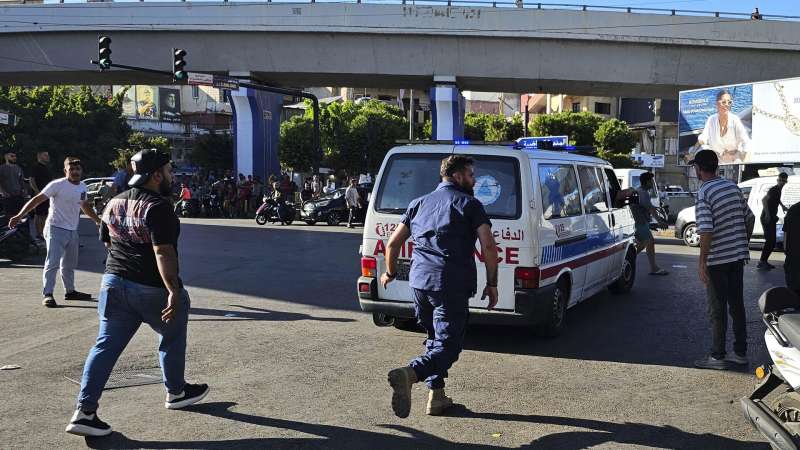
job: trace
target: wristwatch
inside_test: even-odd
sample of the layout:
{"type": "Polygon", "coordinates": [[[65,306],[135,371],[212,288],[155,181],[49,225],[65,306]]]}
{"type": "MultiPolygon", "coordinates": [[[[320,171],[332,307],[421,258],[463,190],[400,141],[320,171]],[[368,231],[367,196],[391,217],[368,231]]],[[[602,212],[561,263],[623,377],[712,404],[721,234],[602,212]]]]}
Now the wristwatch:
{"type": "Polygon", "coordinates": [[[396,278],[397,274],[392,274],[387,271],[385,274],[387,278],[392,279],[396,278]]]}

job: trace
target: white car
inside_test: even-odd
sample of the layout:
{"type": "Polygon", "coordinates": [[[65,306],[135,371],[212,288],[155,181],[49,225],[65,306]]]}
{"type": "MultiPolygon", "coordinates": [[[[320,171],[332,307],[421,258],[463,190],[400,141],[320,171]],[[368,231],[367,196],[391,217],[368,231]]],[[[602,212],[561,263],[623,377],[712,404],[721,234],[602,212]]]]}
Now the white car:
{"type": "MultiPolygon", "coordinates": [[[[762,211],[762,200],[769,189],[777,183],[777,177],[760,177],[743,182],[738,185],[741,189],[750,208],[756,219],[751,243],[764,243],[764,231],[759,219],[762,211]]],[[[675,225],[675,236],[683,240],[687,246],[698,247],[700,243],[700,237],[697,232],[695,207],[691,206],[681,210],[677,217],[675,225]]],[[[789,176],[788,183],[782,191],[781,200],[787,208],[800,200],[800,175],[789,176]]],[[[780,246],[783,241],[783,233],[782,229],[784,212],[779,208],[779,221],[777,227],[777,237],[776,241],[780,246]]]]}

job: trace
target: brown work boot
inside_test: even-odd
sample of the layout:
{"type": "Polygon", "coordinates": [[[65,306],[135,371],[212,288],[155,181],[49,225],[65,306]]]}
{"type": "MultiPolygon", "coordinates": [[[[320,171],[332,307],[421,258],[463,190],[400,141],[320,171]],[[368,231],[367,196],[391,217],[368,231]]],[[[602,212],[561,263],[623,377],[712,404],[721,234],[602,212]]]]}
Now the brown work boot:
{"type": "Polygon", "coordinates": [[[453,405],[452,399],[446,396],[443,388],[439,389],[431,389],[429,393],[426,411],[426,414],[434,416],[440,415],[453,405]]]}
{"type": "Polygon", "coordinates": [[[410,367],[406,366],[389,371],[388,376],[388,381],[393,390],[392,398],[391,402],[394,413],[401,418],[405,418],[409,416],[411,407],[411,386],[418,381],[415,371],[410,367]]]}

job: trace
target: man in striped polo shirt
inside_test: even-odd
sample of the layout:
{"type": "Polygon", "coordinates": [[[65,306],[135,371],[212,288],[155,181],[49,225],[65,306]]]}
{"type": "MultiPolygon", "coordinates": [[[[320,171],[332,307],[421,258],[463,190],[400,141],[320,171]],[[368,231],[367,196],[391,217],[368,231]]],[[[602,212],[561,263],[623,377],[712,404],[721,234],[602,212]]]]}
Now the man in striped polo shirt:
{"type": "Polygon", "coordinates": [[[694,166],[698,177],[703,183],[697,193],[696,218],[698,231],[701,237],[700,248],[699,275],[701,281],[706,284],[712,335],[712,349],[710,355],[695,362],[695,366],[699,368],[723,370],[729,368],[729,363],[747,365],[746,321],[743,299],[743,265],[749,258],[749,234],[753,231],[749,224],[754,222],[754,217],[747,204],[741,191],[736,184],[717,175],[718,156],[713,150],[701,150],[689,164],[694,166]],[[734,353],[726,356],[727,312],[731,315],[734,337],[734,353]]]}

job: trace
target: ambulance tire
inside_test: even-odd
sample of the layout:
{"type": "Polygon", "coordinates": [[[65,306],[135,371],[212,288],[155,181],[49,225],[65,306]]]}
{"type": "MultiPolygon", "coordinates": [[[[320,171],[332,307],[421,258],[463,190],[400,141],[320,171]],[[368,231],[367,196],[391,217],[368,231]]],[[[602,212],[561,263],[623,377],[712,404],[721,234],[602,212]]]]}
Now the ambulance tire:
{"type": "Polygon", "coordinates": [[[626,255],[621,277],[609,286],[609,290],[614,294],[620,295],[629,293],[631,290],[635,281],[636,273],[636,252],[631,248],[626,255]]]}
{"type": "Polygon", "coordinates": [[[550,313],[546,320],[538,325],[534,331],[537,336],[544,337],[556,337],[565,329],[567,306],[570,293],[570,282],[566,276],[559,279],[553,291],[551,301],[552,303],[549,309],[550,313]]]}
{"type": "Polygon", "coordinates": [[[393,326],[397,329],[405,331],[418,331],[418,324],[416,319],[401,318],[395,318],[394,321],[393,326]]]}
{"type": "Polygon", "coordinates": [[[373,318],[373,322],[376,326],[381,327],[387,327],[395,325],[395,318],[386,314],[382,313],[375,312],[372,314],[373,318]]]}

